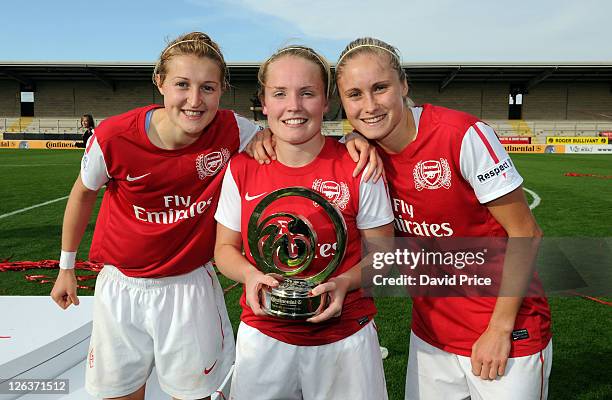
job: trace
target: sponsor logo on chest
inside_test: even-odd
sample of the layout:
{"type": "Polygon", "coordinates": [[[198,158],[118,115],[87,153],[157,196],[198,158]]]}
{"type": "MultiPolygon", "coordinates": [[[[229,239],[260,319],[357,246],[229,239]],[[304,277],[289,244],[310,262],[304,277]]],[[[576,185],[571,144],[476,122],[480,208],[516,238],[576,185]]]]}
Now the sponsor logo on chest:
{"type": "Polygon", "coordinates": [[[448,161],[444,158],[440,158],[439,160],[434,160],[420,161],[414,166],[413,173],[415,188],[418,192],[424,189],[434,190],[442,187],[448,190],[451,186],[451,172],[448,161]]]}
{"type": "Polygon", "coordinates": [[[220,150],[216,151],[206,154],[200,154],[196,159],[196,169],[200,180],[207,178],[216,174],[226,165],[230,157],[230,151],[226,148],[221,148],[220,150]]]}
{"type": "MultiPolygon", "coordinates": [[[[321,179],[316,179],[313,183],[312,188],[317,191],[323,194],[327,200],[342,210],[345,209],[350,199],[350,194],[348,186],[345,182],[337,182],[329,180],[325,181],[321,179]]],[[[318,208],[318,203],[313,202],[314,206],[318,208]]]]}
{"type": "Polygon", "coordinates": [[[442,237],[454,236],[454,231],[450,221],[445,221],[445,217],[431,214],[432,210],[430,208],[426,208],[424,213],[422,208],[420,213],[413,205],[395,195],[391,198],[395,219],[394,224],[396,231],[407,234],[411,236],[442,237]]]}

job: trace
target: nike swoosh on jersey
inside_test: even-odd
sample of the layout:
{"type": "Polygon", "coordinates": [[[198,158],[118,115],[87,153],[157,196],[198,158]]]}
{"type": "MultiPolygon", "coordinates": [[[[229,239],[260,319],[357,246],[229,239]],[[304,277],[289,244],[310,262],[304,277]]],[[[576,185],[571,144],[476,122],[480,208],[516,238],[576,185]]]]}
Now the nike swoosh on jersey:
{"type": "Polygon", "coordinates": [[[249,195],[247,191],[245,198],[248,201],[250,201],[258,198],[266,194],[267,192],[262,193],[258,195],[252,196],[249,195]]]}
{"type": "Polygon", "coordinates": [[[203,375],[208,375],[214,368],[215,367],[218,360],[215,360],[215,361],[210,368],[205,368],[203,373],[205,374],[203,375]]]}
{"type": "Polygon", "coordinates": [[[148,173],[143,175],[135,177],[131,177],[128,173],[127,180],[127,181],[132,182],[143,178],[151,174],[152,173],[148,173]]]}

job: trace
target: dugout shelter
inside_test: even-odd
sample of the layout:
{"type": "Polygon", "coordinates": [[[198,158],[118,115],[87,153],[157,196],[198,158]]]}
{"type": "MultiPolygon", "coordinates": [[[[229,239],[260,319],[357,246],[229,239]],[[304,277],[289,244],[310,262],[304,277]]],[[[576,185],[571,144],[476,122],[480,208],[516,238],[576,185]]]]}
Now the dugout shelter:
{"type": "MultiPolygon", "coordinates": [[[[612,131],[612,62],[588,63],[418,63],[404,64],[411,85],[410,94],[417,104],[426,102],[466,111],[490,123],[500,135],[560,136],[596,136],[601,132],[612,131]]],[[[64,135],[61,139],[69,139],[66,135],[77,134],[79,117],[86,113],[94,114],[97,122],[107,116],[118,114],[139,106],[163,101],[151,80],[154,64],[145,62],[22,62],[0,61],[0,132],[5,134],[64,135]]],[[[221,107],[232,109],[245,116],[260,121],[265,120],[256,96],[258,63],[229,63],[231,89],[222,96],[221,107]]],[[[329,112],[326,117],[328,133],[339,134],[344,129],[341,123],[343,115],[338,99],[334,96],[329,112]]]]}

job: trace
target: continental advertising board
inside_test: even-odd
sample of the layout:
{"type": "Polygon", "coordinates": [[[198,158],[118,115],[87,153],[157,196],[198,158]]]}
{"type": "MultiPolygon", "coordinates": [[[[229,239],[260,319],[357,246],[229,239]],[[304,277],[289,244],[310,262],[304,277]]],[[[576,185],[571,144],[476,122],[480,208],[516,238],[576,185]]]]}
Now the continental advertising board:
{"type": "Polygon", "coordinates": [[[555,145],[533,144],[503,144],[504,147],[508,153],[564,153],[565,151],[565,146],[561,145],[555,145]]]}
{"type": "Polygon", "coordinates": [[[13,149],[82,149],[76,146],[81,142],[75,141],[47,140],[0,140],[0,148],[13,149]]]}

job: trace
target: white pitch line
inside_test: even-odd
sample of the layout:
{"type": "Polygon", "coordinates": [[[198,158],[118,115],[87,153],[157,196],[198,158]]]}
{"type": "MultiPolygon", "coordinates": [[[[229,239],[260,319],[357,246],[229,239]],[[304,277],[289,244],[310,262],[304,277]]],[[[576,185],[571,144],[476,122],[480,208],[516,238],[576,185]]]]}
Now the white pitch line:
{"type": "Polygon", "coordinates": [[[0,215],[0,219],[1,219],[17,214],[50,204],[67,199],[70,196],[66,196],[48,201],[28,207],[20,209],[15,211],[0,215]]]}
{"type": "Polygon", "coordinates": [[[529,189],[525,188],[523,188],[525,192],[529,193],[532,196],[533,200],[533,201],[530,205],[529,203],[529,208],[532,210],[536,208],[541,202],[541,198],[539,197],[537,193],[529,189]]]}

